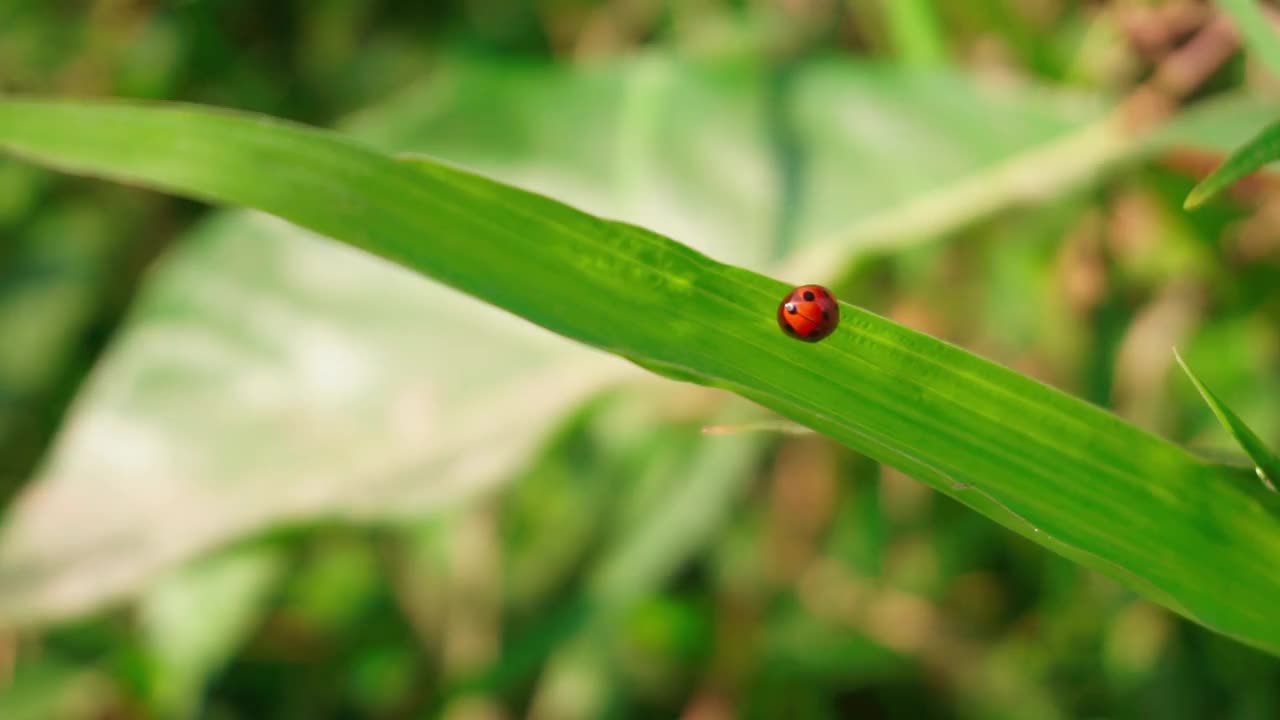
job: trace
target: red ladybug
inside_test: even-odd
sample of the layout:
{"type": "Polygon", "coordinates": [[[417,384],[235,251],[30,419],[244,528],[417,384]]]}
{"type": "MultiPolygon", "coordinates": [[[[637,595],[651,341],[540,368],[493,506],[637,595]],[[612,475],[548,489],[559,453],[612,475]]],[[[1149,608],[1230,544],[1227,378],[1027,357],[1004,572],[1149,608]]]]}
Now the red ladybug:
{"type": "Polygon", "coordinates": [[[792,290],[780,303],[777,310],[777,321],[783,332],[792,337],[807,342],[817,342],[829,336],[839,324],[839,309],[837,301],[830,291],[819,285],[802,285],[792,290]]]}

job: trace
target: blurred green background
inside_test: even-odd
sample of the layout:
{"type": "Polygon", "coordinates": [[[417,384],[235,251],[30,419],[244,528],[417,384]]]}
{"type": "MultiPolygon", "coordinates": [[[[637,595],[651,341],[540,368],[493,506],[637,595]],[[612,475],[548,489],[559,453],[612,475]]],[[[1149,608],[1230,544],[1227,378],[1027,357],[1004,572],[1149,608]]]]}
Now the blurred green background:
{"type": "MultiPolygon", "coordinates": [[[[0,157],[0,718],[661,717],[1280,718],[1280,662],[1179,619],[1102,576],[1082,570],[903,476],[815,436],[752,427],[760,413],[720,392],[660,380],[387,265],[258,214],[215,210],[142,191],[58,176],[0,157]]],[[[1274,180],[1263,175],[1194,215],[1179,209],[1187,190],[1229,150],[1278,115],[1277,79],[1257,64],[1212,3],[1038,0],[458,0],[440,1],[0,0],[0,92],[181,100],[244,109],[341,129],[382,148],[421,152],[665,233],[722,259],[803,283],[820,267],[841,297],[1040,378],[1174,440],[1220,456],[1232,446],[1171,360],[1176,345],[1204,380],[1273,444],[1280,440],[1280,210],[1274,180]]]]}

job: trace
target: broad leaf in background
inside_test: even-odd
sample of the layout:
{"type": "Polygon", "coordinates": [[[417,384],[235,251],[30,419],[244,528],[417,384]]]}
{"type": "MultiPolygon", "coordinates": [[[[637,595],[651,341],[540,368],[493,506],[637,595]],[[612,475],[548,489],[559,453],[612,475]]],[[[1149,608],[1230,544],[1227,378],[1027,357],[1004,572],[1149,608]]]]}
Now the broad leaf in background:
{"type": "Polygon", "coordinates": [[[976,81],[953,71],[923,74],[873,68],[854,74],[843,63],[819,63],[796,80],[793,114],[797,135],[804,140],[805,191],[797,231],[802,244],[834,245],[844,251],[930,238],[1013,202],[1053,197],[1065,187],[1089,177],[1134,143],[1095,124],[1107,107],[1095,96],[1054,91],[1016,82],[976,81]],[[939,132],[938,118],[945,118],[945,132],[939,132]]]}
{"type": "Polygon", "coordinates": [[[1188,107],[1165,123],[1139,138],[1137,149],[1145,154],[1164,150],[1184,148],[1229,152],[1256,135],[1258,127],[1280,114],[1280,101],[1268,94],[1245,91],[1235,91],[1213,96],[1188,107]]]}
{"type": "Polygon", "coordinates": [[[321,516],[370,517],[415,513],[472,495],[504,477],[523,461],[560,414],[606,384],[638,375],[628,364],[609,356],[579,352],[569,343],[366,254],[318,239],[282,221],[259,214],[225,213],[200,228],[156,270],[123,334],[94,374],[41,478],[14,508],[4,535],[0,612],[13,619],[55,616],[76,611],[144,582],[159,569],[216,544],[282,522],[304,521],[321,516]]]}
{"type": "Polygon", "coordinates": [[[680,65],[656,56],[632,62],[571,70],[483,64],[453,65],[442,79],[371,114],[391,129],[381,146],[389,150],[410,149],[463,163],[468,167],[565,200],[588,211],[639,224],[669,236],[685,238],[720,259],[762,270],[772,267],[780,249],[788,254],[818,243],[844,257],[856,250],[935,236],[979,215],[1020,200],[1037,199],[1088,178],[1136,145],[1135,139],[1095,128],[1106,106],[1096,97],[1024,84],[991,82],[953,71],[919,72],[867,63],[825,60],[802,66],[781,98],[768,94],[768,78],[762,72],[680,65]],[[774,167],[777,137],[791,144],[794,178],[774,167]],[[958,216],[955,212],[972,194],[979,187],[989,201],[958,216]],[[1010,182],[997,183],[1012,164],[1025,170],[1010,182]],[[419,123],[399,122],[379,115],[418,118],[419,123]],[[1030,172],[1039,181],[1031,187],[1020,180],[1030,172]],[[766,115],[768,103],[781,103],[784,109],[766,115]]]}
{"type": "Polygon", "coordinates": [[[797,254],[783,265],[789,275],[807,279],[830,270],[855,251],[899,249],[942,237],[966,225],[1011,207],[1034,206],[1088,186],[1116,167],[1167,150],[1187,147],[1229,150],[1255,128],[1259,117],[1271,117],[1280,110],[1275,100],[1235,91],[1193,105],[1152,130],[1135,134],[1122,114],[1108,112],[1096,98],[1018,83],[965,80],[955,74],[901,74],[882,70],[853,76],[835,63],[818,67],[798,81],[793,116],[804,151],[804,196],[796,214],[797,254]],[[947,117],[944,145],[929,133],[933,117],[947,117]],[[860,102],[863,97],[877,98],[876,106],[860,102]]]}
{"type": "Polygon", "coordinates": [[[488,62],[455,62],[444,65],[428,83],[360,117],[361,124],[380,128],[371,140],[389,152],[415,152],[443,159],[533,190],[548,193],[594,213],[638,224],[662,233],[687,238],[699,249],[739,264],[762,268],[772,256],[772,225],[778,187],[769,146],[764,74],[753,67],[687,65],[656,54],[612,63],[571,68],[488,62]]]}

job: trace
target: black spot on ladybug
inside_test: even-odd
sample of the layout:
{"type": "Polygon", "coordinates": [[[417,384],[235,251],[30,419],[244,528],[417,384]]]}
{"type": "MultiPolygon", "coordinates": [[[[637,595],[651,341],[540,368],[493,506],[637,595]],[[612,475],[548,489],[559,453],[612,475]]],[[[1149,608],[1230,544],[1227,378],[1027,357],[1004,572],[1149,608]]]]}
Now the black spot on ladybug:
{"type": "Polygon", "coordinates": [[[790,334],[794,335],[796,332],[794,328],[789,325],[784,325],[784,330],[789,334],[790,334]]]}
{"type": "Polygon", "coordinates": [[[830,316],[829,311],[825,310],[822,311],[822,316],[824,321],[828,321],[830,320],[830,316]]]}
{"type": "Polygon", "coordinates": [[[808,337],[812,338],[821,334],[821,329],[817,328],[809,332],[807,336],[808,337]]]}
{"type": "Polygon", "coordinates": [[[804,300],[808,301],[812,301],[816,298],[812,291],[805,291],[803,294],[804,300]]]}

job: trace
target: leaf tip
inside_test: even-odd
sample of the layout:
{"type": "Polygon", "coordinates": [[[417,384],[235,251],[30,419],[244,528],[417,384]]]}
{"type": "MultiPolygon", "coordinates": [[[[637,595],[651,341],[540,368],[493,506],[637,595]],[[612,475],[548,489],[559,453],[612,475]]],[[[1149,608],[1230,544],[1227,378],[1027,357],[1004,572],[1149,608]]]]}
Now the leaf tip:
{"type": "Polygon", "coordinates": [[[1280,492],[1263,468],[1259,466],[1255,466],[1255,473],[1264,486],[1273,493],[1280,492]]]}
{"type": "Polygon", "coordinates": [[[1258,478],[1267,489],[1273,492],[1278,491],[1272,477],[1280,476],[1280,457],[1276,456],[1250,428],[1228,407],[1209,390],[1191,370],[1175,347],[1173,353],[1175,358],[1206,404],[1222,426],[1253,462],[1258,478]]]}
{"type": "Polygon", "coordinates": [[[1170,348],[1176,361],[1185,374],[1193,381],[1191,382],[1198,384],[1194,375],[1175,345],[1175,347],[1170,348]]]}
{"type": "Polygon", "coordinates": [[[1231,430],[1230,424],[1223,415],[1224,408],[1214,394],[1205,386],[1191,369],[1175,346],[1172,350],[1175,359],[1200,396],[1227,429],[1231,430]]]}

